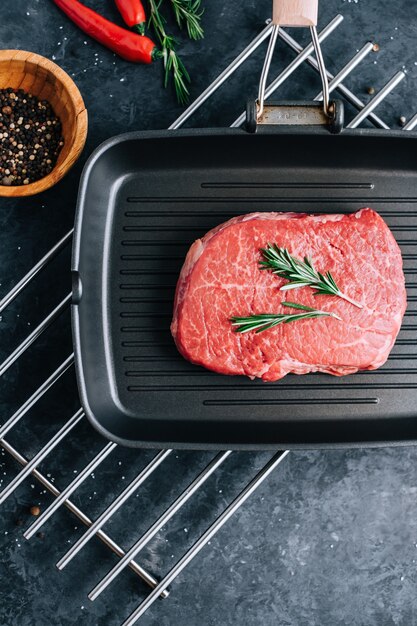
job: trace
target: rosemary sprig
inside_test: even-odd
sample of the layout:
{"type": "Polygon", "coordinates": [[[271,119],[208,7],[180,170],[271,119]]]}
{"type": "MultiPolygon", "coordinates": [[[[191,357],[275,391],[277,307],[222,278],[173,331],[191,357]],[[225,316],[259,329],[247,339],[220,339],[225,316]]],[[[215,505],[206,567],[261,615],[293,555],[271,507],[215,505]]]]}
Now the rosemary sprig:
{"type": "Polygon", "coordinates": [[[268,244],[266,248],[262,248],[261,251],[263,258],[259,263],[261,269],[271,270],[275,274],[291,281],[280,288],[285,291],[306,286],[316,289],[313,295],[335,295],[347,301],[358,308],[364,308],[361,304],[355,301],[340,291],[331,273],[327,271],[324,275],[315,269],[311,258],[306,256],[303,261],[292,256],[286,248],[281,248],[274,244],[268,244]]]}
{"type": "Polygon", "coordinates": [[[174,37],[168,35],[165,29],[166,20],[160,11],[160,7],[162,0],[148,0],[150,11],[148,23],[153,29],[160,42],[164,61],[165,75],[164,81],[165,87],[168,85],[170,75],[172,74],[175,90],[178,102],[183,105],[188,102],[189,92],[187,85],[190,81],[190,77],[182,61],[176,51],[177,42],[174,37]]]}
{"type": "Polygon", "coordinates": [[[246,333],[252,331],[259,333],[272,328],[283,323],[288,323],[304,319],[323,317],[332,317],[341,321],[340,317],[334,313],[315,309],[298,303],[283,301],[281,305],[304,311],[304,313],[289,314],[265,314],[253,315],[246,317],[238,317],[234,316],[230,320],[235,331],[241,333],[246,333]]]}
{"type": "Polygon", "coordinates": [[[189,38],[195,40],[202,39],[204,36],[204,32],[200,22],[204,11],[201,7],[201,0],[171,0],[173,9],[177,23],[180,28],[183,28],[183,24],[185,23],[189,38]]]}

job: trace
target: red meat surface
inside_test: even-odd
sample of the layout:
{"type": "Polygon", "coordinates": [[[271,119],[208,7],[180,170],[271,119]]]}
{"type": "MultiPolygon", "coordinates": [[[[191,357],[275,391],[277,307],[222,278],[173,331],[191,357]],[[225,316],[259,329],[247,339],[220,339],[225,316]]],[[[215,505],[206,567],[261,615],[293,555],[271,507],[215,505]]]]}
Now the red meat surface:
{"type": "Polygon", "coordinates": [[[177,286],[171,331],[180,353],[191,362],[223,374],[241,375],[273,382],[290,373],[322,372],[340,376],[366,369],[376,369],[385,363],[399,331],[406,306],[406,291],[400,250],[389,228],[377,213],[368,208],[352,214],[311,215],[290,213],[255,213],[236,217],[210,231],[191,246],[182,269],[177,286]],[[317,270],[331,272],[340,290],[363,305],[362,310],[336,296],[313,295],[314,290],[308,286],[283,293],[279,288],[288,282],[269,271],[259,271],[260,248],[274,242],[298,258],[311,257],[317,270]],[[281,325],[258,334],[251,332],[244,334],[233,332],[230,317],[266,313],[288,313],[289,309],[280,305],[285,299],[338,314],[342,321],[329,317],[309,319],[281,325]]]}

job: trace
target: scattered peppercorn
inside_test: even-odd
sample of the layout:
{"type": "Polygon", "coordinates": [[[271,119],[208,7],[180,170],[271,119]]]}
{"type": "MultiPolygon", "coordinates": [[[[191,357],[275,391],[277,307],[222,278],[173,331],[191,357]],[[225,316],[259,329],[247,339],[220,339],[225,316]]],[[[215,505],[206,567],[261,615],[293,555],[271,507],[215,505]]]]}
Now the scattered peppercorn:
{"type": "Polygon", "coordinates": [[[375,88],[373,86],[369,86],[367,89],[367,93],[370,95],[373,95],[375,92],[375,88]]]}
{"type": "Polygon", "coordinates": [[[39,516],[41,511],[39,506],[35,505],[30,508],[30,514],[34,516],[39,516]]]}
{"type": "Polygon", "coordinates": [[[49,102],[45,100],[40,100],[35,96],[20,89],[5,88],[0,90],[0,185],[14,186],[31,184],[49,174],[55,165],[59,154],[64,144],[61,122],[54,112],[49,102]]]}
{"type": "Polygon", "coordinates": [[[380,48],[379,44],[375,43],[374,42],[373,48],[372,48],[374,52],[378,52],[380,49],[380,48]]]}
{"type": "Polygon", "coordinates": [[[401,116],[399,119],[399,121],[401,126],[405,126],[405,125],[407,122],[407,120],[405,116],[401,116]]]}
{"type": "Polygon", "coordinates": [[[39,531],[36,535],[39,539],[43,540],[45,537],[45,533],[41,531],[39,531]]]}

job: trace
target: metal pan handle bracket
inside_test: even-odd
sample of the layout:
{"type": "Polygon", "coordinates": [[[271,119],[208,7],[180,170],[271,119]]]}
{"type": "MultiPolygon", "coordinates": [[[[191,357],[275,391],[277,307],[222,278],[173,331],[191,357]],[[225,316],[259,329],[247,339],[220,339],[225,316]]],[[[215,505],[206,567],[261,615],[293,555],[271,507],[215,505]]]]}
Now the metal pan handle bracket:
{"type": "Polygon", "coordinates": [[[322,104],[314,101],[308,102],[293,101],[276,103],[272,102],[265,102],[262,117],[258,117],[258,101],[252,100],[248,100],[246,111],[246,130],[251,133],[255,133],[259,126],[324,126],[333,134],[338,134],[343,130],[344,122],[344,106],[342,100],[335,100],[330,103],[330,111],[328,115],[325,114],[322,104]]]}
{"type": "Polygon", "coordinates": [[[257,124],[294,125],[327,125],[331,133],[337,133],[341,131],[343,126],[343,103],[329,100],[329,87],[325,65],[316,28],[318,9],[318,0],[273,0],[273,25],[259,83],[258,97],[255,104],[255,112],[248,105],[247,120],[247,128],[249,132],[255,132],[257,124]],[[322,84],[323,102],[319,104],[314,102],[306,104],[288,103],[284,105],[272,105],[272,103],[265,103],[265,93],[267,79],[279,32],[280,26],[309,27],[319,69],[322,84]]]}

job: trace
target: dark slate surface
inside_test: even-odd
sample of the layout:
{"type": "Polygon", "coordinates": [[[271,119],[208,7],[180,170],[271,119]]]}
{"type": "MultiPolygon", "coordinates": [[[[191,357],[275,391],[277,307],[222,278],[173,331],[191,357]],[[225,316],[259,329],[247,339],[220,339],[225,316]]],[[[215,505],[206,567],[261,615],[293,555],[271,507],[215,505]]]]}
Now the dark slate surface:
{"type": "MultiPolygon", "coordinates": [[[[412,447],[370,450],[293,452],[174,584],[170,600],[157,602],[141,622],[146,626],[203,625],[380,626],[410,626],[417,623],[416,574],[417,544],[417,449],[412,447]]],[[[180,113],[171,92],[161,89],[161,67],[129,66],[81,34],[59,12],[49,0],[13,0],[0,6],[0,46],[32,50],[54,59],[73,76],[82,91],[90,114],[90,130],[85,154],[69,176],[53,190],[33,198],[17,201],[1,200],[0,223],[1,297],[72,224],[78,180],[84,159],[104,139],[121,131],[167,127],[180,113]]],[[[81,532],[81,525],[66,511],[59,512],[45,527],[45,536],[26,543],[21,534],[30,521],[27,508],[38,503],[44,508],[52,499],[30,478],[1,509],[0,596],[0,626],[118,626],[144,597],[145,586],[127,571],[93,604],[85,596],[116,559],[96,540],[61,574],[53,565],[81,532]]],[[[321,8],[321,25],[341,11],[346,21],[323,47],[330,70],[336,71],[369,39],[379,42],[380,52],[371,55],[347,82],[365,101],[370,84],[377,89],[403,65],[408,77],[377,111],[395,127],[401,114],[409,117],[417,108],[416,6],[409,2],[325,0],[321,8]]],[[[236,453],[142,554],[141,564],[161,576],[271,455],[236,453]]],[[[205,18],[206,38],[199,46],[185,41],[183,53],[193,77],[192,94],[195,98],[261,28],[269,12],[269,1],[246,0],[242,3],[207,0],[205,18]]],[[[105,528],[127,549],[213,455],[183,451],[173,456],[105,528]]],[[[68,316],[64,315],[0,381],[0,399],[3,421],[28,397],[71,350],[68,316]]],[[[69,254],[66,250],[2,316],[0,354],[2,361],[69,289],[69,254]]],[[[78,406],[73,374],[69,372],[8,437],[11,442],[31,457],[78,406]]],[[[74,500],[94,518],[151,457],[153,453],[117,450],[75,496],[74,500]]],[[[256,89],[263,48],[191,119],[194,126],[230,124],[256,89]]],[[[104,443],[86,423],[40,468],[64,487],[104,443]]],[[[280,94],[283,98],[310,97],[319,90],[318,77],[309,69],[300,69],[280,94]]],[[[15,475],[18,466],[6,455],[1,457],[1,479],[3,486],[15,475]]],[[[275,72],[294,56],[282,44],[273,65],[275,72]]],[[[111,1],[89,3],[117,20],[111,1]]],[[[295,36],[306,42],[307,35],[299,30],[295,36]]]]}

